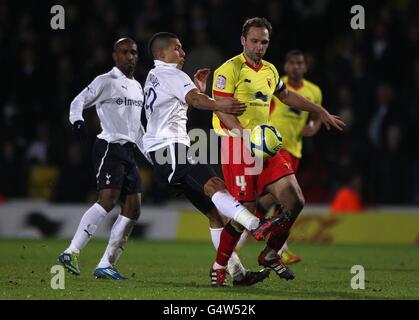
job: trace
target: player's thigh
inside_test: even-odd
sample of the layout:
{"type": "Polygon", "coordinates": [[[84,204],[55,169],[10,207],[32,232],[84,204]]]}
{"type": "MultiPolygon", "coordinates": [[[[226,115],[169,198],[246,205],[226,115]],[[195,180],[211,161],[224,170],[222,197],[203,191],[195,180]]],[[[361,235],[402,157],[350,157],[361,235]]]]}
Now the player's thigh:
{"type": "Polygon", "coordinates": [[[222,169],[225,183],[227,189],[232,196],[237,200],[241,202],[254,202],[256,198],[255,196],[257,176],[253,175],[246,175],[245,171],[247,166],[244,164],[222,164],[222,169]]]}
{"type": "Polygon", "coordinates": [[[283,207],[285,211],[298,214],[302,209],[304,205],[304,198],[300,187],[294,174],[292,174],[283,177],[276,181],[266,186],[266,190],[273,196],[277,204],[279,204],[283,207]]]}
{"type": "Polygon", "coordinates": [[[99,190],[98,195],[98,204],[104,208],[107,212],[110,212],[115,206],[120,196],[120,189],[108,188],[103,189],[99,190]]]}
{"type": "Polygon", "coordinates": [[[225,220],[224,222],[223,216],[221,216],[213,203],[210,198],[198,191],[188,186],[185,186],[184,194],[187,199],[202,213],[208,218],[210,227],[213,228],[223,228],[225,220]]]}

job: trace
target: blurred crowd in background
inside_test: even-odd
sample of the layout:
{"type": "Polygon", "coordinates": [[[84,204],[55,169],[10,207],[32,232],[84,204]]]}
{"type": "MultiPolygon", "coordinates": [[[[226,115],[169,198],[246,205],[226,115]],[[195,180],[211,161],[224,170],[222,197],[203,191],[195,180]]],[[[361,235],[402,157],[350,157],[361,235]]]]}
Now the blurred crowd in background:
{"type": "MultiPolygon", "coordinates": [[[[323,105],[332,112],[341,116],[348,125],[343,133],[322,129],[318,135],[305,141],[301,170],[298,177],[308,203],[325,203],[330,201],[339,188],[348,186],[358,191],[366,205],[390,204],[419,205],[419,2],[415,0],[370,1],[294,0],[243,0],[239,2],[223,0],[163,0],[119,1],[102,0],[86,1],[0,1],[0,61],[4,75],[0,95],[0,194],[3,199],[18,198],[44,199],[55,202],[83,202],[95,199],[95,181],[91,157],[91,147],[100,127],[93,107],[84,113],[89,132],[88,142],[83,145],[73,138],[68,118],[70,101],[99,74],[109,71],[112,67],[111,50],[114,40],[129,35],[139,44],[139,59],[135,77],[142,84],[153,62],[147,51],[147,41],[157,31],[171,31],[179,36],[187,55],[184,70],[192,76],[197,68],[208,67],[214,70],[226,60],[242,51],[240,43],[241,27],[247,17],[264,16],[273,24],[273,35],[265,59],[275,64],[281,74],[286,52],[297,47],[305,52],[309,69],[306,78],[320,86],[323,92],[323,105]],[[363,4],[366,15],[366,30],[352,30],[350,9],[353,4],[363,4]],[[65,9],[65,30],[52,30],[50,26],[50,7],[60,3],[65,9]]],[[[141,171],[144,181],[144,202],[160,203],[168,198],[168,193],[153,184],[152,168],[142,159],[143,167],[141,171]]],[[[190,115],[189,127],[211,128],[211,112],[193,111],[190,115]]]]}

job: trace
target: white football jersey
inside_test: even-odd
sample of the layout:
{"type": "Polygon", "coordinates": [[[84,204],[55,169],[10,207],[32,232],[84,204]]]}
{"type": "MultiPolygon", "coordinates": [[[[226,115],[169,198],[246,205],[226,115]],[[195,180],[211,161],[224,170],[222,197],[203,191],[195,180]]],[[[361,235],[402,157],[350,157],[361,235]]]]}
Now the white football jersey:
{"type": "Polygon", "coordinates": [[[187,74],[176,68],[176,64],[169,64],[155,59],[155,68],[151,69],[148,75],[144,86],[145,98],[145,113],[148,121],[146,131],[143,138],[143,144],[145,152],[155,151],[161,148],[174,143],[181,143],[190,146],[190,139],[187,133],[187,114],[188,106],[185,99],[186,94],[191,90],[196,88],[195,84],[187,74]]]}
{"type": "Polygon", "coordinates": [[[139,82],[134,79],[129,79],[115,66],[110,72],[97,76],[72,102],[70,108],[70,122],[73,123],[78,120],[83,120],[82,114],[83,110],[95,105],[98,116],[100,120],[102,131],[97,137],[105,140],[110,143],[118,143],[123,144],[127,142],[137,143],[136,142],[141,134],[141,112],[144,100],[143,90],[139,82]]]}

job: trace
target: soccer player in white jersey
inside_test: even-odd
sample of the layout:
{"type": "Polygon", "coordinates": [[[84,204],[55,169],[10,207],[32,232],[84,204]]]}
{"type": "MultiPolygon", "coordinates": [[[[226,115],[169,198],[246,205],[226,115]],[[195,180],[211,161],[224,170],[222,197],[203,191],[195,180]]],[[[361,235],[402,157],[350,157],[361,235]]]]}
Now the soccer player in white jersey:
{"type": "Polygon", "coordinates": [[[80,275],[80,269],[78,263],[79,254],[93,235],[103,219],[114,207],[119,199],[121,206],[121,211],[112,228],[108,244],[104,254],[93,274],[96,278],[103,278],[119,280],[128,279],[119,274],[114,266],[121,254],[131,232],[140,214],[141,191],[142,186],[134,156],[138,149],[136,142],[144,130],[141,124],[141,112],[144,99],[142,87],[133,77],[134,72],[138,58],[137,44],[131,38],[121,38],[114,44],[112,56],[115,64],[112,70],[95,78],[72,102],[70,108],[70,121],[73,126],[73,132],[82,139],[86,137],[86,129],[82,114],[83,110],[96,105],[96,110],[101,123],[102,132],[98,135],[93,148],[93,158],[96,174],[98,194],[98,201],[85,212],[82,218],[70,245],[58,258],[67,270],[76,275],[80,275]]]}
{"type": "MultiPolygon", "coordinates": [[[[171,186],[182,186],[186,197],[203,213],[211,219],[220,213],[227,217],[235,220],[252,232],[256,239],[263,239],[278,222],[274,219],[258,219],[230,195],[222,179],[220,179],[209,165],[200,163],[193,160],[187,155],[190,145],[190,141],[186,127],[188,106],[206,110],[222,110],[227,113],[239,115],[244,112],[245,108],[242,103],[233,98],[217,101],[204,94],[207,70],[201,70],[195,76],[193,81],[182,70],[185,58],[185,53],[177,36],[171,33],[161,32],[154,35],[149,42],[150,51],[154,58],[155,68],[151,69],[148,75],[144,86],[145,98],[145,112],[148,120],[146,132],[143,138],[144,150],[152,160],[156,175],[171,186]]],[[[268,273],[262,272],[244,273],[240,279],[233,279],[237,285],[249,285],[265,279],[268,273]]],[[[218,248],[221,224],[212,235],[214,246],[218,248]]],[[[212,286],[218,286],[215,272],[211,269],[212,286]]]]}

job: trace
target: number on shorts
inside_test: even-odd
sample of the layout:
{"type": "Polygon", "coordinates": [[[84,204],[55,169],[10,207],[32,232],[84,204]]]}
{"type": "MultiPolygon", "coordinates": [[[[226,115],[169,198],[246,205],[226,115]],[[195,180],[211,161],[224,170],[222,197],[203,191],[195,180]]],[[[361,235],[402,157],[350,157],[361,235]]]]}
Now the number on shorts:
{"type": "Polygon", "coordinates": [[[246,183],[245,176],[236,176],[236,186],[240,187],[242,191],[245,191],[246,190],[246,186],[247,184],[246,183]]]}

